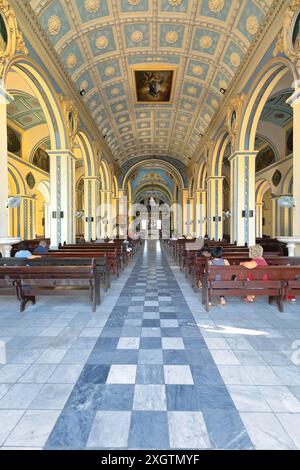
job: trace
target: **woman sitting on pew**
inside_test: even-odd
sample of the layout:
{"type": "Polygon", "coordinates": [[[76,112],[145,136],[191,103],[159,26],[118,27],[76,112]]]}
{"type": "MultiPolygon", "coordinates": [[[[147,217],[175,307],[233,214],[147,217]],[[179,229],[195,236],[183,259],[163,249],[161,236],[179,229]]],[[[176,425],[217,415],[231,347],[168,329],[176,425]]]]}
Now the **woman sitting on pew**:
{"type": "Polygon", "coordinates": [[[23,242],[19,244],[19,249],[15,254],[15,258],[20,258],[27,259],[31,257],[32,255],[32,254],[28,249],[28,247],[26,243],[23,242]]]}
{"type": "MultiPolygon", "coordinates": [[[[263,257],[263,248],[262,246],[257,244],[249,248],[249,256],[251,259],[251,261],[241,263],[240,265],[245,267],[249,269],[253,269],[260,266],[267,266],[268,264],[264,258],[263,257]]],[[[249,302],[253,302],[255,300],[255,296],[253,295],[249,295],[244,299],[249,302]]],[[[247,278],[248,282],[254,279],[252,275],[250,273],[247,278]]],[[[264,280],[268,280],[268,276],[264,274],[263,279],[264,280]]]]}
{"type": "MultiPolygon", "coordinates": [[[[229,266],[230,264],[228,260],[221,257],[223,256],[223,252],[222,247],[218,246],[216,246],[211,250],[211,254],[212,258],[209,262],[210,265],[215,266],[229,266]]],[[[220,296],[220,304],[222,305],[226,305],[226,301],[224,296],[220,296]]],[[[221,280],[221,276],[217,275],[215,281],[221,280]]],[[[211,307],[211,302],[210,305],[211,307]]]]}

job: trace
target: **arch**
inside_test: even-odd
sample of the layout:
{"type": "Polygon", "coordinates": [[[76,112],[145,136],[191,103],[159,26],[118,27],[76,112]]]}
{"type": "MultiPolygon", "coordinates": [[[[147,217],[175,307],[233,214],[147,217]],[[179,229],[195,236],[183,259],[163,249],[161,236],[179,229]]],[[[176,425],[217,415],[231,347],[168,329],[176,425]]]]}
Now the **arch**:
{"type": "Polygon", "coordinates": [[[105,189],[107,191],[111,191],[111,180],[109,168],[107,163],[105,160],[101,160],[100,167],[100,175],[102,179],[103,189],[105,189]]]}
{"type": "Polygon", "coordinates": [[[237,149],[240,151],[255,151],[255,139],[259,120],[264,107],[272,91],[284,76],[288,73],[294,74],[291,64],[286,58],[277,58],[271,60],[262,70],[258,75],[256,79],[250,88],[248,95],[242,114],[242,120],[240,124],[240,129],[237,144],[237,149]]]}
{"type": "MultiPolygon", "coordinates": [[[[180,188],[184,188],[184,182],[182,177],[178,170],[171,164],[162,160],[155,160],[155,165],[156,165],[160,168],[165,170],[170,173],[174,176],[177,183],[180,188]]],[[[153,169],[153,162],[141,161],[132,166],[127,172],[124,176],[122,186],[123,191],[127,188],[127,184],[129,181],[131,175],[138,170],[148,168],[150,165],[150,169],[153,169]]]]}
{"type": "Polygon", "coordinates": [[[80,129],[77,133],[76,135],[79,146],[81,151],[84,164],[84,172],[86,177],[95,177],[97,172],[96,169],[96,164],[93,150],[92,145],[91,145],[89,136],[87,135],[85,131],[80,129]]]}
{"type": "MultiPolygon", "coordinates": [[[[25,195],[27,194],[27,190],[25,182],[23,177],[19,170],[9,161],[8,164],[8,171],[11,178],[11,182],[12,180],[14,184],[14,189],[17,190],[16,194],[21,195],[25,195]]],[[[11,187],[11,188],[13,192],[13,187],[11,187]]]]}
{"type": "Polygon", "coordinates": [[[58,101],[56,93],[52,85],[48,79],[45,73],[38,64],[37,64],[29,57],[17,55],[10,62],[6,70],[5,76],[5,80],[10,71],[14,71],[20,74],[30,87],[38,100],[46,119],[49,130],[51,145],[51,150],[57,149],[64,150],[68,149],[69,145],[68,136],[62,113],[58,101]]]}
{"type": "Polygon", "coordinates": [[[45,204],[50,204],[50,185],[49,181],[43,180],[38,183],[37,188],[43,196],[45,201],[45,204]]]}
{"type": "Polygon", "coordinates": [[[230,142],[230,137],[228,133],[223,128],[219,133],[218,138],[217,136],[216,142],[213,148],[212,154],[211,169],[210,173],[211,172],[210,176],[222,176],[222,170],[223,160],[224,154],[229,142],[230,142]]]}
{"type": "Polygon", "coordinates": [[[274,153],[276,161],[278,161],[280,160],[280,156],[278,150],[272,141],[268,138],[261,134],[257,133],[256,136],[260,138],[266,142],[266,144],[270,146],[274,153]]]}
{"type": "Polygon", "coordinates": [[[204,160],[200,162],[198,173],[197,180],[196,190],[203,189],[205,189],[206,185],[207,167],[206,163],[204,160]]]}
{"type": "Polygon", "coordinates": [[[114,174],[112,178],[113,188],[113,196],[114,198],[118,198],[119,196],[119,192],[118,183],[117,179],[115,175],[114,174]]]}
{"type": "Polygon", "coordinates": [[[192,197],[193,197],[195,189],[195,178],[193,175],[190,181],[189,188],[189,196],[192,197]]]}
{"type": "Polygon", "coordinates": [[[281,189],[281,193],[285,195],[288,194],[292,194],[293,192],[293,167],[291,167],[287,172],[282,181],[281,189]]]}
{"type": "Polygon", "coordinates": [[[145,191],[150,190],[158,190],[167,196],[170,202],[172,201],[172,195],[169,189],[166,187],[158,183],[153,186],[154,185],[145,185],[142,187],[135,193],[134,198],[134,203],[138,199],[140,194],[145,191]]]}
{"type": "Polygon", "coordinates": [[[271,189],[271,185],[269,181],[265,179],[261,179],[263,180],[258,180],[256,183],[256,204],[262,204],[263,202],[263,198],[266,192],[271,189]]]}

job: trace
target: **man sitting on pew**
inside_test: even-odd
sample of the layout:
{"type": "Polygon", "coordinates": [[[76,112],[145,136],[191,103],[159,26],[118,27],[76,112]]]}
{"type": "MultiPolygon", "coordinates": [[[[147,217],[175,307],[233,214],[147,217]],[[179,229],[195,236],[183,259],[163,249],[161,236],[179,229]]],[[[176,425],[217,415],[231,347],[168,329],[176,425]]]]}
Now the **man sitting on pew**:
{"type": "Polygon", "coordinates": [[[48,253],[48,249],[47,242],[43,240],[42,239],[39,243],[38,247],[35,248],[33,252],[34,255],[44,255],[48,253]]]}

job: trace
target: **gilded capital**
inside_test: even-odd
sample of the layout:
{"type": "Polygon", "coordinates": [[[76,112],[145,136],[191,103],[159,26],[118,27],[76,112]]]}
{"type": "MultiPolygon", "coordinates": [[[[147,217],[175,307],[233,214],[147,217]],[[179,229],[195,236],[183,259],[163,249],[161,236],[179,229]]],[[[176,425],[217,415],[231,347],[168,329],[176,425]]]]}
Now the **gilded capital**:
{"type": "Polygon", "coordinates": [[[15,13],[10,6],[8,0],[0,0],[0,80],[4,75],[5,69],[10,59],[17,53],[29,54],[25,44],[22,33],[19,29],[15,13]]]}

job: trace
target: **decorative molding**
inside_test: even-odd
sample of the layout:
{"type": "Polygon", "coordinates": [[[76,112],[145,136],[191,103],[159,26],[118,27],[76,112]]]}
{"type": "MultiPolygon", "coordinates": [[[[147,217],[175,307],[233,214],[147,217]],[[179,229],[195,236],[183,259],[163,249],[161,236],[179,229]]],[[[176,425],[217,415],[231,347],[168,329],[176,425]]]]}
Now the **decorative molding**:
{"type": "Polygon", "coordinates": [[[10,6],[7,0],[0,0],[0,14],[6,29],[5,34],[7,36],[6,41],[1,34],[0,51],[0,79],[2,79],[4,75],[5,69],[9,61],[17,52],[27,55],[28,51],[25,45],[22,33],[19,29],[16,16],[14,12],[10,6]]]}
{"type": "Polygon", "coordinates": [[[283,22],[282,39],[283,51],[285,54],[296,66],[298,73],[300,73],[300,32],[298,33],[299,39],[299,43],[297,47],[293,44],[293,36],[297,20],[300,14],[300,0],[293,0],[287,9],[284,16],[283,22]]]}
{"type": "Polygon", "coordinates": [[[69,143],[69,149],[73,151],[74,145],[74,141],[77,133],[78,127],[78,112],[73,101],[69,98],[61,95],[59,95],[59,100],[63,115],[66,126],[68,131],[69,143]]]}
{"type": "Polygon", "coordinates": [[[229,136],[230,136],[232,153],[234,153],[237,149],[237,141],[242,119],[242,115],[244,106],[246,99],[246,94],[239,94],[234,97],[230,101],[227,113],[226,122],[226,126],[229,136]]]}

